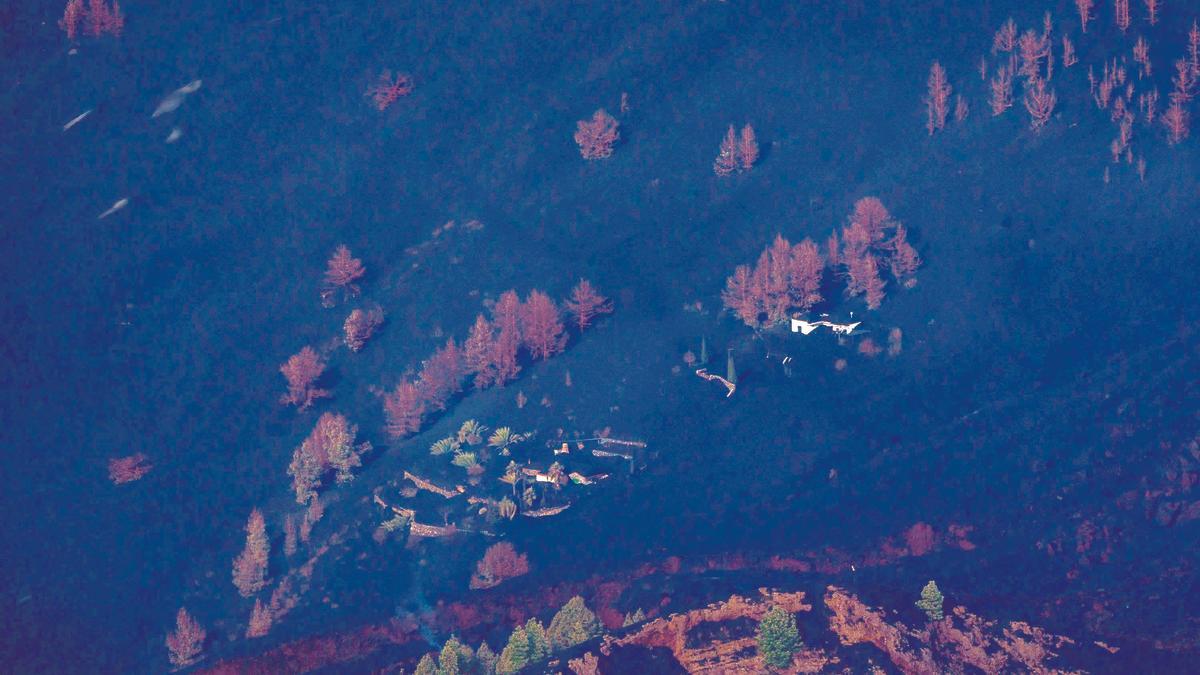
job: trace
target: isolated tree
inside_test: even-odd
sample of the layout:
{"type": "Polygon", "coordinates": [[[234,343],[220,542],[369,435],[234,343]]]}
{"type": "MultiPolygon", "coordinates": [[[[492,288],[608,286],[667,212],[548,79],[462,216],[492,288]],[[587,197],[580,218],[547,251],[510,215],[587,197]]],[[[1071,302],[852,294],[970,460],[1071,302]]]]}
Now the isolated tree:
{"type": "Polygon", "coordinates": [[[943,607],[944,599],[934,580],[930,580],[924,587],[921,592],[921,598],[914,604],[924,612],[930,621],[939,621],[943,619],[943,607]]]}
{"type": "Polygon", "coordinates": [[[362,465],[361,456],[371,448],[369,443],[355,445],[357,426],[349,423],[345,416],[326,412],[322,415],[313,431],[316,441],[324,452],[317,452],[318,457],[323,454],[328,465],[336,471],[336,480],[340,483],[348,482],[353,478],[352,471],[362,465]]]}
{"type": "Polygon", "coordinates": [[[557,612],[551,621],[547,633],[547,637],[552,647],[556,651],[570,648],[601,635],[603,631],[602,625],[596,616],[586,605],[581,596],[574,596],[557,612]]]}
{"type": "Polygon", "coordinates": [[[242,597],[249,597],[262,590],[266,585],[266,574],[269,557],[269,542],[266,534],[264,517],[260,509],[253,509],[246,526],[247,537],[243,551],[235,560],[233,566],[233,581],[242,597]]]}
{"type": "Polygon", "coordinates": [[[611,157],[613,146],[619,137],[618,122],[601,108],[595,112],[590,120],[582,120],[577,122],[577,130],[574,136],[574,140],[579,146],[582,157],[586,159],[601,159],[611,157]]]}
{"type": "Polygon", "coordinates": [[[167,635],[165,641],[168,651],[169,660],[174,667],[181,668],[195,663],[201,653],[206,636],[206,632],[194,618],[188,613],[186,609],[181,607],[177,613],[175,630],[167,635]]]}
{"type": "Polygon", "coordinates": [[[529,567],[527,556],[523,554],[518,554],[511,543],[502,541],[492,545],[485,552],[484,556],[477,564],[475,574],[471,577],[470,588],[475,589],[489,588],[497,585],[506,579],[517,577],[528,573],[529,567]]]}
{"type": "Polygon", "coordinates": [[[927,111],[927,128],[929,135],[933,135],[936,131],[943,129],[949,109],[949,98],[951,91],[944,68],[935,60],[931,66],[927,87],[928,91],[926,99],[927,111]]]}
{"type": "Polygon", "coordinates": [[[767,612],[759,623],[756,635],[758,652],[765,664],[772,668],[785,668],[791,663],[792,657],[802,647],[794,615],[777,606],[767,612]]]}
{"type": "Polygon", "coordinates": [[[552,299],[541,291],[535,289],[530,292],[522,306],[520,318],[520,329],[524,344],[535,359],[546,359],[561,351],[565,345],[564,330],[559,309],[552,299]]]}
{"type": "Polygon", "coordinates": [[[359,290],[355,282],[362,278],[366,272],[360,259],[353,258],[348,248],[344,245],[339,245],[327,263],[327,269],[325,275],[325,281],[329,289],[345,291],[351,295],[357,295],[359,290]]]}
{"type": "Polygon", "coordinates": [[[354,309],[347,318],[343,325],[344,341],[351,351],[355,352],[359,351],[382,323],[383,319],[383,311],[376,306],[365,311],[361,309],[354,309]]]}
{"type": "Polygon", "coordinates": [[[587,279],[582,279],[572,290],[571,297],[563,303],[569,314],[574,317],[574,321],[580,332],[588,327],[596,316],[612,312],[612,302],[598,293],[587,279]]]}
{"type": "Polygon", "coordinates": [[[291,357],[281,366],[280,371],[284,376],[288,385],[288,393],[281,398],[281,402],[285,405],[296,405],[301,409],[307,408],[316,399],[326,397],[330,395],[328,391],[314,386],[326,367],[324,362],[316,352],[309,346],[305,346],[301,351],[291,357]]]}

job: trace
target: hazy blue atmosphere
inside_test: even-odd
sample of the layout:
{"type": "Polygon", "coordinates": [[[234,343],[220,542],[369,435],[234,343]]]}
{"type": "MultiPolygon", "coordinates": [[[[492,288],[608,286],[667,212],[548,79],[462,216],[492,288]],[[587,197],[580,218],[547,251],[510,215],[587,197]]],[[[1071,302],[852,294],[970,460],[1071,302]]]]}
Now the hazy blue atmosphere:
{"type": "MultiPolygon", "coordinates": [[[[453,636],[501,652],[515,626],[550,618],[575,593],[597,614],[606,632],[525,664],[523,672],[569,673],[569,660],[598,654],[600,673],[687,672],[690,663],[625,615],[641,609],[651,622],[766,587],[804,594],[811,610],[794,610],[804,648],[788,666],[768,666],[761,643],[736,657],[752,672],[1027,672],[1034,669],[996,638],[991,669],[961,656],[957,605],[1003,628],[1022,621],[1061,637],[1045,667],[1084,672],[1190,672],[1200,654],[1200,339],[1195,252],[1200,246],[1199,134],[1180,135],[1198,111],[1200,69],[1188,37],[1200,9],[1180,0],[1130,2],[1131,26],[1121,30],[1121,0],[1098,0],[1084,34],[1075,1],[616,2],[156,3],[88,1],[72,38],[59,0],[0,7],[0,233],[0,359],[0,670],[13,673],[408,672],[453,636]],[[777,236],[816,244],[818,300],[741,315],[729,299],[737,266],[752,268],[777,236]],[[347,482],[322,473],[316,517],[288,471],[324,414],[343,415],[369,446],[347,482]],[[521,301],[519,372],[502,386],[476,386],[468,341],[478,314],[498,328],[490,359],[503,348],[502,294],[513,288],[521,301]],[[899,624],[915,661],[839,631],[833,586],[899,624]],[[230,577],[253,509],[261,510],[270,546],[264,588],[241,594],[230,577]],[[312,406],[288,405],[282,365],[308,345],[325,365],[312,406]],[[996,50],[993,37],[1010,16],[1037,53],[1031,73],[1012,73],[1012,108],[992,112],[999,69],[1023,67],[1020,47],[996,50]],[[504,541],[527,558],[528,572],[475,588],[485,551],[504,541]],[[429,360],[451,338],[467,353],[446,396],[428,396],[429,360]],[[169,659],[166,639],[182,606],[206,630],[191,658],[169,659]],[[535,345],[534,289],[548,294],[563,322],[546,359],[535,345]],[[853,252],[858,203],[873,196],[889,213],[866,248],[853,252]],[[583,278],[612,303],[581,330],[573,294],[583,278]],[[600,108],[619,125],[597,158],[578,139],[600,108]],[[346,321],[356,308],[385,317],[359,350],[348,348],[346,321]],[[397,404],[408,382],[425,398],[415,430],[397,434],[397,404]],[[929,579],[945,594],[945,620],[913,607],[929,579]],[[339,284],[330,259],[343,244],[366,273],[339,284]],[[882,302],[855,291],[868,257],[882,284],[882,302]],[[269,632],[246,636],[256,599],[270,609],[269,632]],[[940,114],[930,76],[937,61],[951,87],[940,114]],[[790,332],[788,317],[857,327],[790,332]],[[487,441],[502,426],[528,436],[508,449],[487,441]],[[303,520],[312,533],[285,554],[286,530],[303,520]],[[1036,124],[1037,88],[1057,94],[1042,125],[1036,124]],[[381,104],[373,89],[399,75],[406,85],[381,104]],[[150,470],[120,477],[112,461],[132,457],[150,470]],[[471,418],[488,428],[477,443],[456,432],[471,418]],[[920,257],[915,272],[896,267],[904,245],[920,257]],[[406,471],[452,494],[418,491],[406,471]],[[429,452],[441,438],[454,440],[452,454],[429,452]],[[1079,62],[1064,66],[1064,36],[1079,62]],[[1134,54],[1144,39],[1152,68],[1134,54]]],[[[685,651],[753,635],[761,612],[691,631],[685,651]]],[[[495,673],[476,658],[461,673],[495,673]]]]}

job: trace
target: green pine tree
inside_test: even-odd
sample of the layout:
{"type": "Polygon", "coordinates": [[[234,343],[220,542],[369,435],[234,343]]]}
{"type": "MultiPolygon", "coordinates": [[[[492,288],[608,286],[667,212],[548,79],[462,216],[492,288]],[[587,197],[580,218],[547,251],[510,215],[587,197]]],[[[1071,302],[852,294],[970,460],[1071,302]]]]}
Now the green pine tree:
{"type": "Polygon", "coordinates": [[[600,622],[592,611],[586,605],[581,596],[574,596],[554,616],[546,633],[552,648],[556,651],[570,648],[587,641],[602,634],[603,630],[600,622]]]}
{"type": "Polygon", "coordinates": [[[425,654],[420,661],[414,671],[414,675],[438,675],[438,667],[436,662],[431,654],[425,654]]]}
{"type": "Polygon", "coordinates": [[[525,625],[525,630],[529,644],[528,663],[534,663],[543,660],[550,654],[550,644],[547,638],[546,632],[544,627],[539,620],[535,618],[530,618],[525,625]]]}
{"type": "Polygon", "coordinates": [[[438,675],[460,675],[466,671],[474,656],[469,646],[463,644],[455,637],[451,637],[445,644],[439,655],[439,662],[438,675]]]}
{"type": "Polygon", "coordinates": [[[729,350],[727,354],[727,374],[726,379],[731,383],[737,385],[737,374],[732,350],[729,350]]]}
{"type": "Polygon", "coordinates": [[[790,664],[793,654],[803,647],[796,624],[794,615],[777,607],[770,610],[760,621],[756,636],[757,640],[758,652],[768,666],[774,668],[783,668],[790,664]]]}
{"type": "Polygon", "coordinates": [[[496,666],[496,674],[501,675],[509,675],[516,673],[530,663],[529,654],[530,641],[523,627],[518,626],[510,636],[507,644],[501,653],[496,666]]]}
{"type": "Polygon", "coordinates": [[[933,580],[930,580],[924,587],[921,592],[920,600],[914,604],[924,612],[930,621],[940,621],[944,618],[943,609],[944,597],[933,580]]]}
{"type": "Polygon", "coordinates": [[[706,338],[702,335],[702,340],[700,348],[700,359],[699,361],[701,365],[706,365],[708,361],[708,352],[706,338]]]}
{"type": "Polygon", "coordinates": [[[498,658],[485,640],[476,651],[475,658],[482,675],[495,675],[498,658]]]}

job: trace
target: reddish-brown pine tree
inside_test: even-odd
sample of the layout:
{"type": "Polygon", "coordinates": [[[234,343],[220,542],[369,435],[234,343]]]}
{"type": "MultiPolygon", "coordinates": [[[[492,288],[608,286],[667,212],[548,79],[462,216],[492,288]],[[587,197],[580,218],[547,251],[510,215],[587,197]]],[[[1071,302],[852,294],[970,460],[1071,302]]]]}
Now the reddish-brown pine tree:
{"type": "Polygon", "coordinates": [[[74,40],[78,32],[78,26],[84,14],[83,4],[82,0],[68,0],[62,18],[58,21],[58,26],[67,33],[68,39],[74,40]]]}
{"type": "Polygon", "coordinates": [[[202,650],[206,636],[206,632],[182,606],[177,613],[175,631],[167,635],[165,642],[168,649],[171,664],[178,668],[186,667],[196,662],[202,650]]]}
{"type": "Polygon", "coordinates": [[[302,504],[307,502],[316,495],[316,491],[320,485],[322,476],[328,467],[328,458],[316,433],[311,433],[294,452],[293,457],[288,469],[288,475],[293,476],[293,488],[296,494],[296,501],[302,504]]]}
{"type": "Polygon", "coordinates": [[[464,361],[467,372],[474,375],[473,385],[478,389],[484,389],[495,383],[497,379],[497,369],[492,360],[496,350],[494,333],[492,325],[483,315],[479,313],[464,345],[464,361]]]}
{"type": "Polygon", "coordinates": [[[821,301],[820,289],[824,263],[817,246],[811,239],[807,238],[792,248],[790,256],[788,274],[788,291],[790,306],[806,312],[813,304],[821,301]]]}
{"type": "Polygon", "coordinates": [[[290,557],[296,553],[298,546],[298,535],[295,516],[289,513],[285,518],[284,527],[285,536],[284,545],[285,556],[290,557]]]}
{"type": "Polygon", "coordinates": [[[759,316],[762,311],[760,300],[754,289],[754,284],[750,268],[745,265],[739,265],[731,276],[727,278],[726,286],[721,295],[725,307],[733,311],[747,325],[755,328],[759,326],[759,316]]]}
{"type": "Polygon", "coordinates": [[[1189,64],[1193,73],[1193,78],[1200,78],[1200,26],[1195,19],[1189,33],[1189,42],[1188,46],[1189,64]]]}
{"type": "Polygon", "coordinates": [[[1016,45],[1017,31],[1015,21],[1010,17],[998,30],[993,39],[992,51],[994,54],[1001,53],[1012,53],[1016,45]]]}
{"type": "Polygon", "coordinates": [[[1167,130],[1169,145],[1175,145],[1183,141],[1189,134],[1189,124],[1188,113],[1179,100],[1174,100],[1161,117],[1162,122],[1167,130]]]}
{"type": "Polygon", "coordinates": [[[855,259],[861,258],[875,244],[873,235],[862,222],[852,221],[848,227],[843,228],[842,237],[843,250],[841,258],[848,264],[855,259]]]}
{"type": "Polygon", "coordinates": [[[563,350],[566,339],[559,309],[553,300],[543,292],[535,289],[530,292],[522,306],[521,321],[521,331],[525,345],[534,359],[546,359],[563,350]]]}
{"type": "Polygon", "coordinates": [[[497,331],[492,357],[492,362],[496,370],[496,384],[501,386],[515,379],[520,370],[517,358],[518,351],[524,339],[521,330],[522,304],[515,290],[510,289],[502,294],[492,308],[493,324],[497,331]]]}
{"type": "Polygon", "coordinates": [[[398,73],[394,76],[387,70],[383,70],[375,85],[368,88],[366,95],[372,98],[377,110],[383,111],[402,96],[406,96],[413,91],[413,80],[408,74],[398,73]]]}
{"type": "Polygon", "coordinates": [[[760,256],[755,272],[762,294],[762,304],[767,313],[767,322],[771,324],[782,323],[788,319],[788,311],[791,303],[792,247],[789,241],[778,234],[773,243],[760,256]]]}
{"type": "Polygon", "coordinates": [[[269,605],[264,605],[260,599],[256,599],[249,622],[245,636],[248,638],[255,638],[267,635],[271,627],[273,619],[269,605]]]}
{"type": "Polygon", "coordinates": [[[997,68],[996,76],[990,82],[990,90],[989,103],[994,116],[999,115],[1012,106],[1012,95],[1013,91],[1011,70],[1004,66],[997,68]]]}
{"type": "Polygon", "coordinates": [[[1183,59],[1178,59],[1175,64],[1177,74],[1171,78],[1175,88],[1169,96],[1172,101],[1189,102],[1195,94],[1197,81],[1199,75],[1189,62],[1183,59]]]}
{"type": "Polygon", "coordinates": [[[235,560],[233,566],[233,581],[242,597],[250,597],[264,588],[266,584],[266,573],[269,557],[269,543],[265,529],[265,523],[261,510],[254,508],[246,525],[247,538],[243,551],[235,560]]]}
{"type": "Polygon", "coordinates": [[[850,223],[859,223],[864,226],[871,236],[872,245],[882,240],[884,235],[884,229],[891,226],[891,215],[879,199],[872,196],[860,198],[855,202],[852,214],[850,218],[850,223]]]}
{"type": "Polygon", "coordinates": [[[110,458],[108,464],[109,480],[118,485],[138,480],[145,476],[153,467],[144,453],[136,453],[136,454],[120,458],[110,458]]]}
{"type": "Polygon", "coordinates": [[[829,267],[833,269],[839,266],[841,262],[840,252],[841,246],[836,229],[829,236],[826,243],[826,254],[829,267]]]}
{"type": "Polygon", "coordinates": [[[1021,61],[1021,65],[1018,74],[1030,80],[1041,77],[1042,61],[1050,56],[1050,43],[1047,36],[1039,34],[1030,28],[1024,32],[1019,39],[1018,46],[1021,61]]]}
{"type": "Polygon", "coordinates": [[[1128,29],[1131,23],[1129,9],[1129,0],[1114,0],[1114,20],[1119,29],[1124,32],[1128,29]]]}
{"type": "Polygon", "coordinates": [[[1074,46],[1070,39],[1065,34],[1062,38],[1062,59],[1064,68],[1068,68],[1074,65],[1078,62],[1074,46]]]}
{"type": "Polygon", "coordinates": [[[930,135],[944,127],[949,108],[948,104],[951,88],[947,81],[945,72],[938,62],[934,61],[931,67],[928,83],[928,95],[926,99],[927,107],[927,129],[930,135]]]}
{"type": "Polygon", "coordinates": [[[1025,106],[1030,115],[1030,127],[1034,130],[1040,130],[1048,121],[1054,109],[1056,102],[1055,91],[1047,89],[1044,81],[1039,78],[1035,78],[1026,86],[1024,101],[1025,106]]]}
{"type": "Polygon", "coordinates": [[[506,579],[518,577],[528,573],[529,567],[527,556],[518,553],[510,542],[498,542],[487,549],[483,557],[477,564],[476,572],[472,577],[470,584],[471,589],[478,589],[494,587],[506,579]]]}
{"type": "Polygon", "coordinates": [[[759,155],[759,148],[756,139],[755,133],[751,125],[747,124],[742,128],[739,143],[737,149],[737,158],[741,169],[748,170],[757,162],[759,155]]]}
{"type": "Polygon", "coordinates": [[[347,318],[343,326],[345,344],[354,352],[359,351],[382,323],[383,319],[382,308],[373,307],[366,310],[358,309],[353,310],[347,318]]]}
{"type": "Polygon", "coordinates": [[[737,146],[738,142],[734,126],[730,125],[724,138],[721,143],[718,155],[714,162],[713,169],[718,176],[727,176],[734,172],[739,166],[737,155],[737,146]]]}
{"type": "Polygon", "coordinates": [[[1091,18],[1091,11],[1094,0],[1075,0],[1075,4],[1079,14],[1081,22],[1081,28],[1083,33],[1086,33],[1087,29],[1087,24],[1091,18]]]}
{"type": "Polygon", "coordinates": [[[906,228],[901,224],[897,224],[896,233],[890,244],[892,252],[889,262],[893,276],[899,281],[903,281],[913,275],[921,263],[918,255],[913,247],[907,241],[906,228]]]}
{"type": "Polygon", "coordinates": [[[574,322],[581,332],[588,327],[596,316],[612,312],[612,302],[598,293],[586,279],[582,279],[573,289],[570,298],[563,303],[569,314],[574,317],[574,322]]]}
{"type": "Polygon", "coordinates": [[[883,290],[885,283],[880,276],[874,255],[867,254],[863,259],[862,271],[865,296],[868,309],[873,310],[878,309],[885,295],[883,290]]]}
{"type": "Polygon", "coordinates": [[[280,371],[288,382],[288,393],[281,398],[281,402],[285,405],[296,405],[301,409],[307,408],[315,399],[327,397],[331,394],[326,390],[317,388],[313,386],[324,371],[325,364],[315,351],[310,347],[306,346],[299,352],[291,357],[281,366],[280,371]]]}
{"type": "Polygon", "coordinates": [[[462,353],[453,339],[449,338],[444,346],[438,349],[428,360],[424,361],[418,378],[417,386],[425,402],[427,410],[444,410],[446,401],[461,389],[462,378],[466,374],[462,353]]]}
{"type": "Polygon", "coordinates": [[[589,160],[607,158],[611,156],[613,146],[619,137],[618,128],[618,122],[602,109],[595,112],[590,120],[582,120],[577,122],[577,130],[574,135],[574,140],[579,146],[582,157],[589,160]]]}
{"type": "Polygon", "coordinates": [[[364,276],[365,270],[360,259],[353,258],[348,248],[344,245],[339,245],[328,262],[325,277],[326,288],[321,293],[327,304],[331,302],[331,295],[333,291],[341,290],[352,296],[358,296],[359,289],[355,282],[364,276]]]}
{"type": "Polygon", "coordinates": [[[423,397],[415,384],[406,381],[399,384],[394,391],[384,396],[384,406],[386,421],[386,432],[394,438],[402,438],[412,434],[419,430],[425,410],[423,397]]]}
{"type": "Polygon", "coordinates": [[[1158,20],[1159,0],[1143,0],[1147,10],[1147,20],[1152,26],[1156,24],[1158,20]]]}

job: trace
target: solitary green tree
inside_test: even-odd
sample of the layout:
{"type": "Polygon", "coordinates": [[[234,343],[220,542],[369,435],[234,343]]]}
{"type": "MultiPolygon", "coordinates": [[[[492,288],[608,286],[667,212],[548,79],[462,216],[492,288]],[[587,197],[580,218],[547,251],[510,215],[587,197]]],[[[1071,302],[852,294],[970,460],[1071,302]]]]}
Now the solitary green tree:
{"type": "Polygon", "coordinates": [[[581,596],[575,596],[568,601],[556,614],[551,621],[547,634],[552,649],[556,651],[573,647],[602,634],[602,626],[596,616],[585,604],[581,596]]]}
{"type": "Polygon", "coordinates": [[[943,609],[944,597],[933,580],[930,580],[924,587],[921,592],[921,599],[914,604],[925,613],[930,621],[940,621],[944,618],[943,609]]]}
{"type": "Polygon", "coordinates": [[[523,627],[518,626],[510,636],[507,644],[501,653],[496,666],[496,674],[501,675],[508,675],[516,673],[530,663],[530,641],[523,627]]]}
{"type": "Polygon", "coordinates": [[[727,351],[727,374],[726,378],[730,383],[737,384],[737,374],[732,350],[727,351]]]}
{"type": "Polygon", "coordinates": [[[790,664],[793,654],[802,647],[794,615],[777,607],[770,610],[760,621],[756,636],[757,640],[758,652],[768,666],[774,668],[783,668],[790,664]]]}

